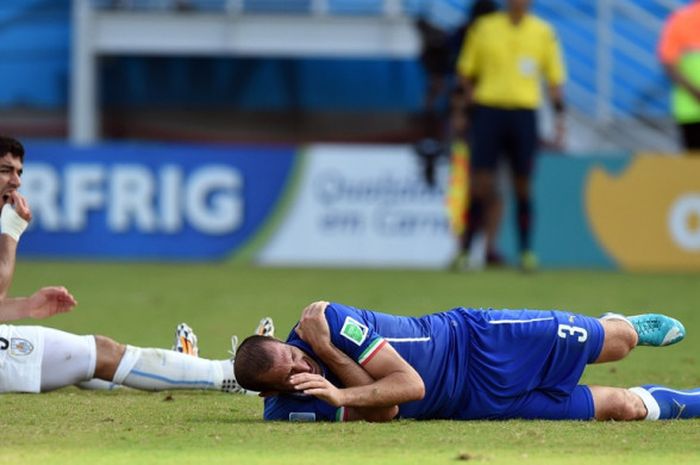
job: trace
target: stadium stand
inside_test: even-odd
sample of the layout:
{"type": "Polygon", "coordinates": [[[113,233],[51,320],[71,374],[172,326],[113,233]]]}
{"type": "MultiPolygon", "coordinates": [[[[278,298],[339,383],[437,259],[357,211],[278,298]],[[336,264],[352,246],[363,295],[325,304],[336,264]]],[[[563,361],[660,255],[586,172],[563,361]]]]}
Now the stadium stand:
{"type": "MultiPolygon", "coordinates": [[[[629,141],[656,150],[668,149],[675,145],[672,125],[668,124],[668,83],[656,60],[654,50],[663,19],[683,2],[676,0],[652,0],[572,1],[536,0],[535,11],[555,24],[564,45],[570,76],[566,91],[576,125],[596,136],[602,146],[632,148],[629,141]],[[650,135],[646,140],[643,136],[629,137],[630,133],[650,135]]],[[[232,63],[225,59],[214,59],[208,68],[214,83],[221,83],[215,95],[238,106],[277,108],[293,105],[303,109],[362,109],[413,112],[420,106],[421,70],[412,60],[417,52],[417,44],[403,39],[400,46],[388,46],[386,37],[354,34],[355,48],[348,48],[348,36],[343,36],[344,47],[313,37],[313,43],[328,42],[326,50],[313,49],[294,53],[270,43],[271,27],[266,37],[252,37],[251,40],[268,40],[265,53],[211,49],[209,55],[266,56],[267,66],[281,58],[293,56],[295,63],[285,65],[296,77],[296,97],[291,101],[284,91],[290,88],[273,79],[253,79],[265,85],[247,87],[245,96],[237,95],[234,86],[226,89],[232,75],[245,74],[250,63],[232,63]],[[371,79],[381,91],[371,92],[363,82],[320,80],[314,76],[347,74],[347,58],[352,58],[355,72],[371,79]],[[282,88],[280,92],[268,96],[269,88],[282,88]],[[403,83],[392,87],[398,75],[403,83]],[[342,84],[342,96],[333,88],[342,84]],[[307,91],[313,86],[314,96],[307,91]]],[[[420,16],[445,29],[455,28],[462,21],[468,0],[80,0],[73,4],[85,3],[93,12],[114,17],[128,12],[148,18],[149,25],[174,19],[198,21],[205,17],[234,21],[275,18],[287,25],[311,25],[351,19],[361,23],[396,27],[394,33],[406,38],[405,25],[420,16]]],[[[2,48],[8,58],[3,65],[41,76],[39,85],[30,85],[19,77],[0,93],[0,105],[12,106],[63,107],[69,102],[66,90],[70,41],[70,0],[37,0],[29,2],[5,2],[0,9],[0,21],[4,22],[2,48]],[[47,40],[25,40],[38,34],[47,40]],[[55,58],[42,60],[49,53],[55,58]]],[[[119,61],[123,74],[132,77],[121,91],[107,81],[102,96],[105,102],[122,99],[125,93],[147,104],[169,99],[167,95],[155,95],[139,85],[139,81],[153,79],[156,72],[135,58],[119,61]]],[[[182,76],[195,64],[182,58],[179,75],[165,77],[173,82],[164,86],[189,105],[207,104],[209,96],[182,76]]],[[[188,54],[175,46],[161,55],[188,54]]],[[[139,50],[122,49],[122,55],[136,55],[139,50]]],[[[266,65],[259,65],[257,72],[264,74],[266,65]]]]}

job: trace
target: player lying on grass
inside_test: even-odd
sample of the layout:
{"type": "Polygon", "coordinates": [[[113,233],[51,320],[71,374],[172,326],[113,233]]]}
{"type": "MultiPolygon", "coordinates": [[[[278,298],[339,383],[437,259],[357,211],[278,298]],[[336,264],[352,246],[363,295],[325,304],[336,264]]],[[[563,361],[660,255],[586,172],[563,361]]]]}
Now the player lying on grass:
{"type": "MultiPolygon", "coordinates": [[[[34,326],[14,326],[0,324],[0,392],[41,392],[88,381],[94,378],[145,390],[180,389],[210,389],[238,392],[242,391],[234,380],[231,360],[208,360],[161,349],[146,349],[124,345],[104,336],[80,336],[49,328],[34,326]]],[[[64,287],[43,288],[29,298],[6,299],[13,277],[18,243],[32,216],[29,204],[19,192],[25,152],[21,143],[13,138],[0,137],[0,323],[25,318],[43,318],[72,309],[76,302],[64,287]]],[[[192,353],[195,348],[187,342],[187,334],[183,334],[184,352],[192,353]]],[[[86,387],[94,387],[100,383],[92,382],[86,387]]]]}
{"type": "MultiPolygon", "coordinates": [[[[151,391],[175,389],[204,389],[231,392],[244,392],[235,381],[231,360],[210,360],[197,357],[196,338],[188,326],[178,325],[176,346],[174,351],[156,348],[143,348],[121,344],[105,336],[81,336],[41,326],[17,326],[0,324],[0,393],[11,392],[44,392],[76,384],[87,382],[83,387],[92,388],[103,388],[93,378],[138,389],[151,391]]],[[[0,322],[28,318],[40,319],[71,310],[77,304],[72,295],[63,287],[46,287],[27,298],[7,298],[0,302],[0,322]]],[[[260,334],[268,334],[273,328],[269,319],[264,319],[260,326],[260,334]],[[262,323],[269,321],[269,326],[262,323]]]]}
{"type": "Polygon", "coordinates": [[[355,420],[386,421],[396,418],[436,419],[510,419],[627,420],[700,417],[700,390],[679,391],[652,385],[630,388],[578,385],[586,364],[619,361],[638,345],[663,346],[679,342],[686,334],[680,321],[654,313],[631,317],[609,314],[599,319],[565,312],[530,310],[482,310],[459,308],[418,318],[397,316],[357,309],[337,303],[317,302],[304,309],[299,324],[290,333],[286,343],[267,337],[251,336],[240,345],[234,364],[236,378],[243,388],[262,392],[265,397],[264,418],[268,420],[355,420]]]}

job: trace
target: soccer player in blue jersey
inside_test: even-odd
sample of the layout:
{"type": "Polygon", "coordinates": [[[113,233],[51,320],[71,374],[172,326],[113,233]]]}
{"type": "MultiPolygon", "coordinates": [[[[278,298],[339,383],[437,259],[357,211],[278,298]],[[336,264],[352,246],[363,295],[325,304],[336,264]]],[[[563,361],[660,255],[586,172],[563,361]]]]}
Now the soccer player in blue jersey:
{"type": "Polygon", "coordinates": [[[284,342],[269,337],[251,336],[240,345],[235,362],[235,377],[244,388],[261,392],[265,397],[265,420],[346,420],[388,421],[397,418],[434,419],[522,419],[623,420],[685,418],[700,416],[700,390],[681,391],[650,385],[628,389],[612,387],[579,385],[586,364],[621,360],[637,345],[663,346],[679,342],[685,335],[683,324],[659,313],[631,317],[609,314],[599,319],[567,312],[530,310],[483,310],[459,308],[418,318],[398,316],[363,310],[336,303],[316,302],[304,309],[300,321],[284,342]]]}

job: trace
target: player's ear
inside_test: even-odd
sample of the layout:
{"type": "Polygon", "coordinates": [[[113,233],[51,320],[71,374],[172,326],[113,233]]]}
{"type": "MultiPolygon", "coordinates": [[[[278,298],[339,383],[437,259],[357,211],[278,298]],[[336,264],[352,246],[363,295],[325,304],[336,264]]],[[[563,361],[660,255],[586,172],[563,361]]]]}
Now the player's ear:
{"type": "Polygon", "coordinates": [[[264,397],[262,398],[269,397],[279,395],[279,392],[277,391],[263,391],[265,392],[261,392],[257,395],[260,397],[264,397]]]}

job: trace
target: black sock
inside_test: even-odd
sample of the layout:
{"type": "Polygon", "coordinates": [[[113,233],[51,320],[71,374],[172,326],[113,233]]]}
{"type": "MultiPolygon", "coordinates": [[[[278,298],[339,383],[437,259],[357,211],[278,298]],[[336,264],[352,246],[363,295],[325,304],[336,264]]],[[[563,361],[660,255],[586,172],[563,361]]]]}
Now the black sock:
{"type": "Polygon", "coordinates": [[[532,209],[531,200],[529,198],[517,198],[517,223],[519,243],[521,253],[525,251],[530,250],[531,246],[530,241],[531,227],[532,209]]]}
{"type": "Polygon", "coordinates": [[[469,251],[474,234],[482,228],[483,218],[483,201],[480,199],[472,198],[468,208],[467,222],[465,227],[465,231],[462,236],[461,251],[465,252],[469,251]]]}

